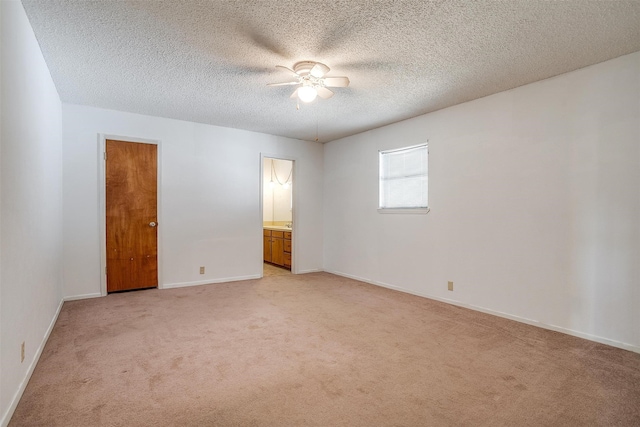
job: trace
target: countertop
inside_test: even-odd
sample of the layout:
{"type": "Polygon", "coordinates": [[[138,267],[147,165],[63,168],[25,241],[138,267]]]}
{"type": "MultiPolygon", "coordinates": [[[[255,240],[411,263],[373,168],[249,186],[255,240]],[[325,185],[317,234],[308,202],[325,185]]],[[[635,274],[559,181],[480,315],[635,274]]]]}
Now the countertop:
{"type": "Polygon", "coordinates": [[[292,228],[281,226],[274,225],[272,226],[263,226],[263,229],[269,230],[282,231],[289,231],[289,232],[293,231],[292,228]]]}

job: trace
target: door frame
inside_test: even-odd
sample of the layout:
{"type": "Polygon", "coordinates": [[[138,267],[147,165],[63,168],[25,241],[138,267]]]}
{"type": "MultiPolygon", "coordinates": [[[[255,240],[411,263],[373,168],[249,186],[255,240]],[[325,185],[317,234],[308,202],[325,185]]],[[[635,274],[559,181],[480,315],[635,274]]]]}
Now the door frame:
{"type": "MultiPolygon", "coordinates": [[[[295,229],[299,227],[298,203],[299,185],[297,184],[298,176],[298,159],[294,156],[290,156],[279,154],[273,154],[260,152],[260,176],[259,183],[260,187],[259,208],[259,235],[261,236],[260,247],[261,247],[260,254],[261,254],[259,267],[260,277],[263,277],[264,250],[262,240],[263,233],[264,209],[263,205],[264,199],[264,159],[267,158],[290,161],[292,162],[292,220],[295,229]]],[[[292,274],[298,274],[297,262],[298,240],[298,232],[293,231],[292,234],[291,270],[292,274]]]]}
{"type": "Polygon", "coordinates": [[[157,285],[158,289],[163,289],[162,272],[161,264],[162,256],[162,236],[163,232],[162,203],[162,178],[162,145],[160,140],[149,139],[110,134],[104,134],[100,133],[98,136],[98,187],[99,201],[98,218],[100,241],[100,292],[101,296],[107,296],[106,270],[107,266],[106,233],[106,164],[105,160],[106,144],[106,140],[115,140],[136,143],[151,144],[157,146],[157,220],[158,225],[157,230],[157,273],[158,281],[157,285]]]}

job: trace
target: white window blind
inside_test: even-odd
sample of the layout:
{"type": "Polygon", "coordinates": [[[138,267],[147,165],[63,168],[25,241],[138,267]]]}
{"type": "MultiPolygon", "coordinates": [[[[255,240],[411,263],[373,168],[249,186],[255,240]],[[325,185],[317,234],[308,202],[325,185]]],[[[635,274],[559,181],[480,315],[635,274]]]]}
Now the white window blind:
{"type": "Polygon", "coordinates": [[[428,207],[428,148],[426,144],[417,146],[379,152],[379,209],[412,209],[428,207]]]}

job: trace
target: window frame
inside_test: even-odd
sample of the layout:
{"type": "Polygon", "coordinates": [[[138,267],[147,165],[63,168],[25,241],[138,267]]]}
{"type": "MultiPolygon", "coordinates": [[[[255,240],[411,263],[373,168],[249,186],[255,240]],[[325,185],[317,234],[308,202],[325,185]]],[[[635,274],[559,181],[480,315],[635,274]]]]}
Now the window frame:
{"type": "Polygon", "coordinates": [[[429,202],[429,182],[428,178],[429,164],[429,143],[428,139],[425,143],[417,144],[416,145],[378,151],[378,207],[377,209],[378,213],[389,214],[426,214],[430,211],[429,202]],[[382,160],[384,155],[390,153],[420,148],[425,146],[427,155],[427,207],[399,207],[395,208],[391,207],[381,207],[382,197],[382,179],[381,175],[382,171],[382,160]]]}

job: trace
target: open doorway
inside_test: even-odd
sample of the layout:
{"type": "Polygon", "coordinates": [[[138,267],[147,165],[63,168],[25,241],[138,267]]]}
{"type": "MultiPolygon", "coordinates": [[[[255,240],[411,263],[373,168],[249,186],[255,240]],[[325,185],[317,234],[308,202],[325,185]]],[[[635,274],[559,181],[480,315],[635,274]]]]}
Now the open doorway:
{"type": "Polygon", "coordinates": [[[263,181],[262,195],[263,217],[263,276],[270,276],[291,274],[293,262],[293,235],[295,226],[293,221],[294,215],[293,197],[294,173],[294,162],[290,160],[267,157],[263,157],[263,181]]]}

